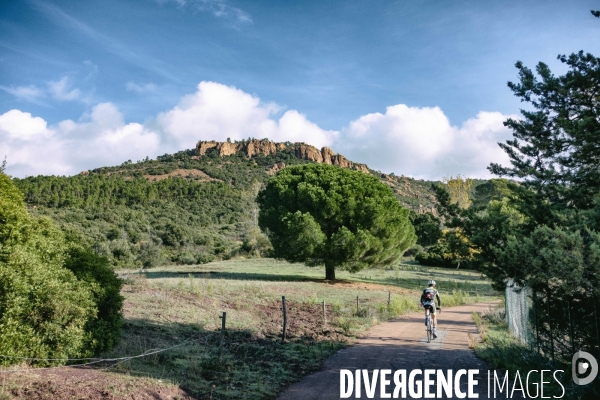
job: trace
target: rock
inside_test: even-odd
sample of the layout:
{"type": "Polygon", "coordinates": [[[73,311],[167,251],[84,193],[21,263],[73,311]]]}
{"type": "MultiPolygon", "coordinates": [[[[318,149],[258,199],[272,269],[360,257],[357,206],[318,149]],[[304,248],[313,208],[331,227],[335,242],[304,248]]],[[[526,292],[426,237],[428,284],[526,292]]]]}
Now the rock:
{"type": "MultiPolygon", "coordinates": [[[[367,173],[369,173],[368,167],[364,164],[354,163],[342,155],[334,153],[330,148],[324,147],[320,150],[315,147],[302,142],[290,144],[289,143],[276,143],[265,139],[259,140],[253,139],[247,141],[235,142],[199,141],[196,146],[196,155],[191,158],[198,158],[204,156],[208,150],[215,149],[220,157],[228,156],[241,153],[245,155],[249,158],[257,154],[271,155],[284,150],[293,150],[296,157],[317,163],[324,163],[330,165],[334,165],[367,173]]],[[[281,163],[275,165],[268,170],[268,174],[274,174],[286,165],[281,163]]]]}
{"type": "Polygon", "coordinates": [[[279,163],[275,164],[269,168],[268,168],[266,173],[269,175],[274,175],[280,170],[284,168],[285,168],[286,164],[284,163],[279,163]]]}
{"type": "Polygon", "coordinates": [[[331,165],[332,163],[332,158],[333,158],[335,154],[331,149],[327,147],[323,147],[321,151],[322,152],[322,156],[325,164],[327,164],[331,165]]]}
{"type": "Polygon", "coordinates": [[[323,156],[321,152],[316,148],[310,145],[303,143],[295,143],[295,153],[298,158],[311,161],[318,163],[323,163],[323,156]]]}

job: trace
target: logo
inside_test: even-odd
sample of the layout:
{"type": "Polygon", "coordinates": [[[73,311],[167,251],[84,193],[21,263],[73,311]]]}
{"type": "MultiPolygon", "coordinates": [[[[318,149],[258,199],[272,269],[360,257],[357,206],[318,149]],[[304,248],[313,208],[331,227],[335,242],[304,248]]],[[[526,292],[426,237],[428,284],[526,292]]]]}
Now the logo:
{"type": "Polygon", "coordinates": [[[596,359],[591,354],[584,351],[579,351],[573,355],[572,362],[572,377],[575,384],[580,385],[586,385],[590,383],[595,379],[598,374],[598,364],[596,359]],[[583,376],[587,375],[587,377],[583,376]]]}

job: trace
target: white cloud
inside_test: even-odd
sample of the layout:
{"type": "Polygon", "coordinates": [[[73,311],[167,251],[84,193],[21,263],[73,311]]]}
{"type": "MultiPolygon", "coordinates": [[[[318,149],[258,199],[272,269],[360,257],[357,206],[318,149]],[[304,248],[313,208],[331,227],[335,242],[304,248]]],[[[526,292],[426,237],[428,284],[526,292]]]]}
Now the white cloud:
{"type": "Polygon", "coordinates": [[[157,90],[157,86],[153,83],[139,84],[137,84],[133,82],[127,82],[126,87],[127,91],[132,91],[140,94],[145,93],[149,93],[154,92],[157,90]]]}
{"type": "Polygon", "coordinates": [[[160,138],[158,134],[149,130],[139,123],[124,123],[122,115],[112,103],[103,103],[94,107],[89,115],[85,115],[80,122],[65,120],[53,127],[47,127],[47,123],[41,118],[16,110],[12,110],[0,115],[0,156],[7,156],[7,173],[19,176],[45,174],[71,175],[90,168],[119,164],[128,159],[136,160],[159,153],[160,138]]]}
{"type": "Polygon", "coordinates": [[[71,168],[64,161],[64,149],[60,140],[57,140],[56,132],[48,128],[46,121],[39,117],[34,117],[29,113],[14,109],[0,115],[0,158],[7,156],[8,167],[7,172],[19,176],[45,174],[63,174],[71,172],[71,168]]]}
{"type": "Polygon", "coordinates": [[[50,81],[48,84],[49,92],[54,98],[58,100],[67,101],[80,100],[82,97],[81,91],[76,88],[71,90],[71,85],[67,76],[66,76],[58,81],[50,81]]]}
{"type": "Polygon", "coordinates": [[[259,139],[266,138],[278,141],[303,141],[320,147],[330,145],[337,134],[337,131],[327,131],[322,129],[295,110],[286,111],[277,121],[273,116],[282,109],[278,105],[261,103],[260,99],[235,88],[212,82],[201,82],[196,93],[184,97],[176,107],[158,115],[156,122],[161,131],[165,133],[166,139],[172,141],[177,148],[193,148],[199,139],[211,139],[223,141],[227,139],[238,140],[254,137],[259,139]]]}
{"type": "Polygon", "coordinates": [[[11,140],[17,140],[28,141],[32,139],[38,139],[47,136],[50,131],[48,131],[46,121],[39,117],[34,117],[29,113],[14,109],[0,115],[0,134],[11,140]]]}
{"type": "MultiPolygon", "coordinates": [[[[46,83],[45,87],[39,87],[34,85],[14,87],[8,87],[0,85],[0,89],[14,96],[18,99],[45,106],[49,106],[39,99],[50,97],[56,100],[63,101],[80,101],[89,105],[90,101],[90,96],[84,96],[81,90],[73,87],[71,80],[67,75],[60,79],[55,81],[50,81],[46,83]]],[[[84,79],[89,80],[97,71],[97,67],[93,64],[89,63],[92,68],[92,72],[84,79]]],[[[88,61],[84,63],[88,66],[88,61]]]]}
{"type": "Polygon", "coordinates": [[[0,85],[0,89],[20,99],[32,102],[37,104],[39,98],[45,97],[44,91],[33,84],[28,86],[11,87],[1,86],[0,85]]]}
{"type": "Polygon", "coordinates": [[[460,174],[472,177],[486,178],[491,176],[485,168],[493,161],[508,165],[508,158],[496,143],[511,138],[511,132],[501,123],[509,117],[497,112],[481,112],[475,117],[464,122],[461,127],[452,126],[442,110],[437,107],[431,108],[416,108],[401,104],[387,107],[385,114],[377,113],[365,115],[350,123],[348,127],[344,128],[335,143],[335,150],[345,155],[350,159],[366,163],[372,168],[387,172],[428,179],[439,179],[444,176],[460,174]]]}
{"type": "Polygon", "coordinates": [[[239,8],[233,6],[226,0],[155,0],[161,4],[171,2],[175,3],[180,7],[190,6],[200,11],[208,12],[212,13],[215,17],[227,19],[242,23],[253,23],[251,16],[247,13],[239,8]]]}
{"type": "Polygon", "coordinates": [[[87,169],[119,164],[128,159],[135,160],[194,147],[199,140],[239,140],[251,137],[278,141],[305,142],[317,147],[328,146],[354,161],[368,164],[371,168],[425,179],[439,179],[445,176],[459,174],[471,177],[489,177],[486,167],[493,161],[508,165],[508,158],[496,143],[511,138],[511,132],[501,124],[508,116],[495,112],[481,112],[459,126],[453,126],[440,108],[416,108],[401,104],[388,107],[384,113],[366,114],[339,131],[324,130],[296,110],[287,110],[275,104],[262,102],[259,98],[234,87],[212,82],[200,82],[196,92],[183,97],[176,106],[159,114],[144,124],[124,121],[124,116],[113,103],[100,103],[76,121],[68,119],[50,127],[42,118],[17,110],[12,110],[0,115],[0,159],[8,155],[8,173],[18,176],[42,174],[74,174],[87,169]]]}

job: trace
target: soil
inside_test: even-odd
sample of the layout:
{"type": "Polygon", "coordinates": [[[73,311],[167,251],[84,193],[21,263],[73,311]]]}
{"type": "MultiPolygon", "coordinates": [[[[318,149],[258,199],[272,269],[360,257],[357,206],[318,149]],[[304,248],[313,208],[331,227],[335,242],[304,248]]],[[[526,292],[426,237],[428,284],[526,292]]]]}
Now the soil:
{"type": "MultiPolygon", "coordinates": [[[[334,314],[330,305],[326,305],[326,315],[327,323],[324,324],[322,304],[311,304],[290,302],[286,302],[288,313],[286,332],[287,339],[299,338],[307,341],[330,340],[341,342],[347,342],[348,338],[341,329],[336,327],[337,318],[334,314]]],[[[270,338],[281,337],[282,331],[283,314],[281,302],[277,302],[266,305],[257,306],[257,311],[262,321],[265,321],[261,327],[261,332],[265,337],[270,338]]]]}
{"type": "Polygon", "coordinates": [[[191,176],[195,177],[200,182],[221,181],[221,180],[213,178],[208,175],[202,171],[193,169],[177,169],[168,174],[156,175],[145,175],[143,176],[151,182],[158,181],[165,179],[169,177],[178,177],[187,178],[191,176]]]}
{"type": "Polygon", "coordinates": [[[2,387],[0,394],[0,399],[30,399],[34,400],[49,399],[122,399],[134,400],[151,399],[156,400],[169,399],[190,400],[194,398],[178,387],[167,385],[161,386],[149,380],[114,374],[100,369],[77,367],[61,367],[47,370],[37,369],[31,369],[24,372],[14,373],[3,378],[2,387]]]}

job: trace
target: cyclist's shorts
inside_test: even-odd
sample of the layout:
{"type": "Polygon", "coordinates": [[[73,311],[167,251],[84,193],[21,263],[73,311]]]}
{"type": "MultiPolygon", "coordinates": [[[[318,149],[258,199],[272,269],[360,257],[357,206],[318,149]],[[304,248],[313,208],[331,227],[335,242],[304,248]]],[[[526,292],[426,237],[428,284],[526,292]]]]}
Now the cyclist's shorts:
{"type": "Polygon", "coordinates": [[[425,308],[430,310],[430,314],[434,315],[436,314],[436,310],[435,303],[422,303],[425,308]]]}

